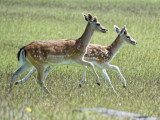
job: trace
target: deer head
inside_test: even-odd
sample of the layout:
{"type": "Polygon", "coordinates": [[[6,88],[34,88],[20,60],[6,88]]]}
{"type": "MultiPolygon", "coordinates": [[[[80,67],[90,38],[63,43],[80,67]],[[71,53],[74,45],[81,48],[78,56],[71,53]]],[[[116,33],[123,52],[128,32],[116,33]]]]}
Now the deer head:
{"type": "Polygon", "coordinates": [[[95,30],[105,33],[108,31],[106,28],[101,25],[96,16],[92,17],[91,14],[88,14],[88,16],[83,13],[82,14],[84,18],[93,28],[95,30]]]}
{"type": "Polygon", "coordinates": [[[135,45],[138,43],[131,37],[127,31],[126,25],[124,25],[124,26],[121,31],[120,28],[118,28],[115,24],[114,26],[115,30],[119,35],[122,40],[130,44],[135,45]]]}

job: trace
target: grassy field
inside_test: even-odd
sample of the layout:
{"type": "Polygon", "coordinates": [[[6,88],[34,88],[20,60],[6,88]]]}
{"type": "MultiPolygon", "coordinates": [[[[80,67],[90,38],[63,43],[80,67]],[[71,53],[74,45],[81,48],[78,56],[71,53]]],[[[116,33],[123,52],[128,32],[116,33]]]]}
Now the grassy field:
{"type": "MultiPolygon", "coordinates": [[[[0,0],[0,79],[0,120],[25,120],[29,119],[54,120],[90,119],[95,120],[106,119],[95,113],[72,113],[72,110],[79,108],[86,108],[103,107],[118,110],[127,111],[149,116],[160,117],[160,33],[160,0],[83,0],[79,1],[69,0],[20,0],[0,0]],[[123,88],[118,74],[111,70],[107,70],[115,89],[119,95],[118,97],[110,90],[102,75],[100,70],[96,69],[101,79],[101,86],[97,86],[95,83],[95,79],[92,71],[88,68],[87,77],[87,83],[81,88],[77,87],[81,80],[83,71],[83,67],[79,66],[59,66],[52,71],[47,78],[46,85],[53,95],[53,98],[46,96],[36,82],[36,73],[33,74],[25,84],[15,86],[12,92],[8,97],[7,92],[12,74],[19,66],[16,56],[19,48],[33,41],[40,40],[54,40],[63,38],[74,39],[80,37],[84,30],[87,24],[81,14],[83,12],[86,14],[90,13],[97,16],[102,25],[104,25],[109,31],[105,34],[95,32],[91,41],[93,43],[104,45],[108,45],[115,39],[117,35],[113,28],[114,24],[122,28],[126,23],[129,34],[139,43],[135,46],[125,45],[111,63],[111,64],[118,65],[127,82],[127,89],[123,88]],[[32,112],[26,111],[26,107],[31,108],[32,112]]],[[[28,73],[26,72],[20,76],[18,80],[23,78],[28,73]]]]}

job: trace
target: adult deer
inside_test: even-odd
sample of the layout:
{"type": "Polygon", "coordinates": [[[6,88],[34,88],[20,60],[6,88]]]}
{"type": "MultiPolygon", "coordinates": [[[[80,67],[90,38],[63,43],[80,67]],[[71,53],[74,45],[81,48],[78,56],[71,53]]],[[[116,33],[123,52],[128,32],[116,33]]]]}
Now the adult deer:
{"type": "MultiPolygon", "coordinates": [[[[127,31],[127,29],[125,25],[121,31],[115,24],[114,26],[115,30],[118,34],[117,38],[113,41],[113,43],[108,46],[103,46],[95,44],[90,44],[88,48],[87,49],[87,53],[85,55],[85,59],[91,62],[102,70],[103,75],[105,79],[106,80],[113,91],[113,92],[117,93],[116,92],[113,87],[111,83],[110,79],[106,71],[106,67],[107,68],[117,71],[119,74],[123,84],[123,87],[126,87],[126,83],[125,79],[120,71],[119,67],[114,65],[111,65],[110,63],[120,49],[124,43],[128,43],[134,45],[138,44],[137,43],[129,34],[127,31]]],[[[29,77],[36,69],[34,67],[27,75],[26,77],[21,80],[17,81],[16,84],[22,83],[26,81],[29,77]]],[[[84,67],[84,71],[82,80],[79,85],[80,87],[85,83],[86,79],[86,73],[87,67],[84,67]]],[[[52,68],[48,67],[47,69],[49,70],[52,68]]]]}
{"type": "Polygon", "coordinates": [[[38,72],[37,79],[38,84],[41,86],[46,93],[49,93],[48,89],[44,86],[44,81],[48,74],[51,69],[52,68],[57,65],[72,63],[76,63],[84,66],[88,66],[91,67],[96,77],[96,81],[98,85],[100,85],[99,78],[92,63],[85,60],[84,61],[84,56],[87,50],[88,45],[93,34],[95,30],[105,33],[106,33],[107,29],[102,26],[98,21],[96,15],[93,19],[89,13],[87,17],[86,15],[82,13],[85,19],[88,23],[84,32],[81,37],[75,40],[70,40],[64,39],[60,40],[36,41],[21,48],[18,53],[18,58],[19,62],[22,62],[22,66],[16,71],[14,72],[10,83],[9,92],[11,91],[13,86],[14,82],[18,76],[29,68],[34,66],[38,72]],[[52,67],[47,67],[50,66],[52,67]]]}

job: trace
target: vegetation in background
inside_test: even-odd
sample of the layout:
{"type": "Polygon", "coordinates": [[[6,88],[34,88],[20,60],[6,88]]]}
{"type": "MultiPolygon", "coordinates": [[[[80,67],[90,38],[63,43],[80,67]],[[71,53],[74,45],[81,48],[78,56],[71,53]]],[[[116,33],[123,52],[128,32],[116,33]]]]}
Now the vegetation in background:
{"type": "MultiPolygon", "coordinates": [[[[6,120],[11,119],[21,120],[32,119],[58,120],[67,119],[71,120],[80,119],[91,119],[93,120],[106,119],[95,113],[72,113],[72,110],[79,108],[88,108],[103,107],[118,110],[127,111],[149,116],[160,117],[160,36],[160,1],[156,0],[80,0],[82,1],[74,0],[33,0],[0,0],[0,79],[0,119],[6,120]],[[109,31],[105,34],[95,32],[91,41],[91,43],[104,45],[112,44],[110,43],[118,36],[113,28],[113,25],[117,25],[121,28],[126,24],[129,34],[139,43],[135,46],[125,44],[110,64],[118,65],[127,82],[127,88],[123,89],[119,76],[115,71],[107,70],[113,85],[119,96],[118,97],[112,92],[98,69],[96,69],[101,79],[101,86],[96,86],[94,76],[90,68],[88,68],[87,75],[87,81],[83,87],[79,89],[78,85],[82,78],[83,71],[83,67],[69,65],[56,67],[48,76],[45,83],[47,87],[52,93],[52,98],[46,95],[40,88],[36,81],[36,73],[33,74],[26,83],[20,85],[14,86],[12,93],[8,96],[7,93],[12,74],[19,66],[19,64],[16,56],[19,49],[23,46],[37,40],[56,40],[64,38],[73,39],[80,37],[84,30],[87,24],[81,14],[82,12],[86,14],[90,13],[97,16],[99,20],[109,31]],[[30,112],[29,113],[26,109],[27,107],[30,112]]],[[[24,72],[17,80],[22,79],[28,72],[24,72]]]]}

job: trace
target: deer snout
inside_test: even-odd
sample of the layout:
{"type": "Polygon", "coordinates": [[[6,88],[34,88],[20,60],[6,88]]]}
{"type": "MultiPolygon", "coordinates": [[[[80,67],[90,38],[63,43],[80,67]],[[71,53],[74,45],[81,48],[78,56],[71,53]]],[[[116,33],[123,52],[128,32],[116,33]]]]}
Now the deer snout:
{"type": "Polygon", "coordinates": [[[136,45],[138,43],[135,41],[131,41],[131,44],[136,45]]]}
{"type": "Polygon", "coordinates": [[[99,30],[104,33],[106,33],[108,31],[104,26],[100,25],[99,30]]]}
{"type": "Polygon", "coordinates": [[[104,28],[101,30],[105,33],[109,30],[106,29],[104,28]]]}
{"type": "Polygon", "coordinates": [[[106,28],[102,27],[99,29],[104,33],[106,33],[108,30],[106,28]]]}

